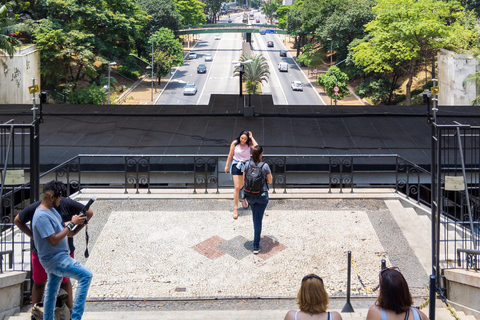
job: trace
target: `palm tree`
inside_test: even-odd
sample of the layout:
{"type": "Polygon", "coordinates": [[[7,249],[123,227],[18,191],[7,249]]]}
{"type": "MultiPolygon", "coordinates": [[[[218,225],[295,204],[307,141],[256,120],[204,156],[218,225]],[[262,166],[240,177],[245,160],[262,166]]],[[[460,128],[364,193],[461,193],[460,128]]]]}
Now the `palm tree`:
{"type": "Polygon", "coordinates": [[[19,44],[19,41],[15,38],[10,36],[8,31],[10,27],[14,24],[13,20],[8,16],[8,12],[11,7],[16,3],[12,1],[8,2],[0,7],[0,56],[8,56],[12,57],[15,51],[15,46],[19,44]]]}
{"type": "MultiPolygon", "coordinates": [[[[253,94],[255,94],[255,89],[259,83],[268,82],[269,77],[270,73],[268,63],[266,58],[262,54],[258,55],[252,55],[245,53],[239,58],[240,62],[251,60],[252,62],[244,65],[244,74],[243,76],[246,82],[251,84],[253,89],[253,94]]],[[[234,76],[240,76],[239,67],[235,67],[234,76]]]]}

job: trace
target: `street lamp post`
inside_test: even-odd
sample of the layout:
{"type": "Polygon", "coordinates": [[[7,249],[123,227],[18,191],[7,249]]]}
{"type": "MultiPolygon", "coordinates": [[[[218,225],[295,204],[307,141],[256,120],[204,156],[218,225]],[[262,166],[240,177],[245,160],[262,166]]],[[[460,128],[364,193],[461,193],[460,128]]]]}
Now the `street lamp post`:
{"type": "Polygon", "coordinates": [[[151,83],[151,100],[153,103],[153,96],[154,78],[154,40],[153,36],[154,37],[158,36],[154,34],[155,35],[152,35],[152,55],[151,70],[151,78],[152,76],[151,83]]]}
{"type": "Polygon", "coordinates": [[[110,94],[111,90],[110,85],[110,76],[111,66],[117,65],[116,64],[116,62],[110,62],[108,65],[108,105],[110,105],[110,94]]]}
{"type": "Polygon", "coordinates": [[[331,43],[330,56],[330,66],[334,65],[333,64],[333,40],[331,38],[327,38],[328,41],[329,39],[331,43]]]}
{"type": "Polygon", "coordinates": [[[242,80],[244,72],[244,67],[247,63],[248,64],[252,63],[252,60],[247,60],[245,61],[232,61],[236,68],[237,66],[239,69],[239,75],[240,79],[239,88],[239,94],[240,98],[243,94],[242,93],[242,80]]]}

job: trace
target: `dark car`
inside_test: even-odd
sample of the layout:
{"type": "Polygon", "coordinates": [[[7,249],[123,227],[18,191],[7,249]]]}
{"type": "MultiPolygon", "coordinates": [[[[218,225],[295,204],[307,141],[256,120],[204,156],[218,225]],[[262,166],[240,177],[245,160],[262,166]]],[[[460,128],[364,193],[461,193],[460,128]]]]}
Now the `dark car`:
{"type": "Polygon", "coordinates": [[[203,64],[199,64],[201,65],[198,65],[197,69],[197,73],[206,73],[206,66],[203,64]]]}
{"type": "Polygon", "coordinates": [[[287,57],[287,51],[285,50],[280,50],[279,55],[282,57],[287,57]]]}
{"type": "Polygon", "coordinates": [[[274,42],[272,41],[268,41],[267,43],[267,47],[274,47],[274,42]]]}

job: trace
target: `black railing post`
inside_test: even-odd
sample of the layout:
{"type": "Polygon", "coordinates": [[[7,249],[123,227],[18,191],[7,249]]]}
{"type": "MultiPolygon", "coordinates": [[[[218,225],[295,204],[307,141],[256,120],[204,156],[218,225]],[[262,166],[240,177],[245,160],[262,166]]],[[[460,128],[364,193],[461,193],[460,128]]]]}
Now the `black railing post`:
{"type": "Polygon", "coordinates": [[[347,299],[346,303],[341,311],[342,313],[346,312],[350,312],[353,313],[354,311],[350,301],[351,295],[351,251],[348,251],[348,258],[347,276],[348,274],[347,281],[347,299]]]}
{"type": "Polygon", "coordinates": [[[429,307],[429,319],[431,320],[435,320],[435,314],[436,296],[436,290],[435,292],[436,286],[436,278],[434,275],[430,275],[430,288],[429,307]]]}
{"type": "Polygon", "coordinates": [[[383,259],[381,261],[381,270],[384,270],[386,267],[386,261],[387,260],[383,259]]]}

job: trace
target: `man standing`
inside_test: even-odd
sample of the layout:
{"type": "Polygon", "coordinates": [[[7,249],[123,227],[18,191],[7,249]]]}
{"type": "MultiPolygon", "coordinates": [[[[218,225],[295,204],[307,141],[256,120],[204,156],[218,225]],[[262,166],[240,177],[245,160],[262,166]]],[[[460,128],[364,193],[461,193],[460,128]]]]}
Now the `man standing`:
{"type": "Polygon", "coordinates": [[[32,223],[33,236],[39,259],[47,274],[47,282],[44,300],[44,320],[54,320],[54,311],[57,294],[63,277],[75,278],[78,282],[78,286],[72,311],[72,320],[80,320],[84,312],[86,299],[92,276],[91,271],[69,256],[69,250],[67,236],[73,236],[73,231],[76,225],[84,225],[86,216],[74,215],[71,221],[64,224],[60,215],[54,208],[59,206],[66,185],[59,181],[52,181],[44,184],[42,201],[35,212],[32,223]]]}
{"type": "MultiPolygon", "coordinates": [[[[32,306],[42,301],[47,279],[47,275],[39,260],[37,252],[34,243],[32,230],[28,227],[27,223],[32,221],[35,211],[42,201],[38,201],[23,209],[15,218],[14,222],[19,229],[32,239],[31,246],[31,264],[33,285],[32,290],[32,306]]],[[[54,208],[59,212],[64,222],[71,221],[73,216],[80,213],[84,206],[84,205],[70,198],[62,198],[59,206],[54,208]]],[[[73,307],[72,285],[68,278],[63,278],[61,288],[67,292],[68,296],[66,304],[71,311],[73,307]]],[[[73,241],[73,237],[68,237],[70,255],[73,259],[75,249],[73,241]]],[[[90,209],[86,212],[87,216],[87,221],[90,221],[93,216],[93,211],[90,209]]],[[[74,235],[76,235],[85,225],[79,225],[75,230],[74,235]]]]}

